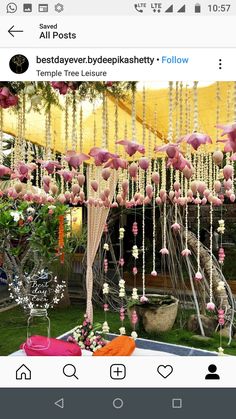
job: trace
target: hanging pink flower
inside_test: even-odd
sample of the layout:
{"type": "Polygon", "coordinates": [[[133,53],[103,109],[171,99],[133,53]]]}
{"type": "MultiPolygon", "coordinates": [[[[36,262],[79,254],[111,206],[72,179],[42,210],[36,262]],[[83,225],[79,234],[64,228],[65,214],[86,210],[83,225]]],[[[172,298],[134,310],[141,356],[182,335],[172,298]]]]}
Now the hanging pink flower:
{"type": "Polygon", "coordinates": [[[79,173],[77,177],[79,185],[82,187],[84,185],[85,181],[85,176],[83,174],[79,173]]]}
{"type": "Polygon", "coordinates": [[[149,301],[147,297],[144,295],[143,294],[140,298],[140,302],[143,303],[145,303],[149,301]]]}
{"type": "Polygon", "coordinates": [[[48,176],[43,176],[43,188],[46,193],[48,193],[50,189],[51,178],[48,176]]]}
{"type": "Polygon", "coordinates": [[[225,320],[224,315],[225,313],[223,309],[219,309],[218,312],[218,321],[219,325],[223,326],[225,324],[225,320]]]}
{"type": "Polygon", "coordinates": [[[210,303],[207,303],[206,307],[208,311],[215,311],[215,304],[212,302],[208,302],[210,303]]]}
{"type": "Polygon", "coordinates": [[[176,155],[177,151],[178,153],[179,144],[175,143],[169,143],[163,146],[156,146],[154,149],[155,152],[161,152],[165,151],[167,155],[170,159],[173,159],[176,155]]]}
{"type": "Polygon", "coordinates": [[[206,134],[201,133],[197,132],[194,132],[194,133],[186,135],[179,140],[179,142],[186,142],[189,144],[196,150],[202,145],[207,143],[211,144],[212,142],[211,138],[206,134]]]}
{"type": "Polygon", "coordinates": [[[223,129],[223,131],[221,135],[222,137],[226,135],[227,135],[227,138],[223,140],[218,140],[218,142],[226,143],[225,144],[224,151],[227,152],[236,152],[236,124],[234,121],[234,123],[226,125],[217,125],[217,128],[223,129]]]}
{"type": "Polygon", "coordinates": [[[175,223],[171,225],[171,228],[174,230],[172,231],[179,232],[181,228],[181,227],[179,223],[175,223]]]}
{"type": "Polygon", "coordinates": [[[191,251],[187,248],[185,248],[181,253],[182,256],[187,257],[191,255],[191,251]]]}
{"type": "Polygon", "coordinates": [[[128,162],[126,160],[119,157],[117,157],[110,159],[104,166],[104,168],[108,168],[109,167],[113,169],[118,170],[119,168],[126,169],[127,169],[128,165],[128,162]]]}
{"type": "Polygon", "coordinates": [[[18,103],[18,96],[15,95],[11,93],[9,89],[5,86],[4,85],[1,89],[0,87],[0,107],[6,109],[12,106],[16,106],[18,103]]]}
{"type": "Polygon", "coordinates": [[[131,157],[132,156],[137,152],[144,154],[145,152],[145,148],[144,146],[139,144],[134,141],[128,140],[120,140],[115,143],[117,144],[124,145],[125,150],[127,154],[131,157]]]}
{"type": "Polygon", "coordinates": [[[140,168],[146,171],[148,169],[149,165],[149,161],[146,157],[142,157],[139,161],[139,164],[140,168]]]}
{"type": "Polygon", "coordinates": [[[10,175],[11,173],[11,169],[5,166],[0,164],[0,178],[6,176],[6,175],[10,175]]]}
{"type": "Polygon", "coordinates": [[[67,83],[63,82],[51,82],[51,85],[54,89],[59,90],[60,94],[64,95],[68,92],[69,88],[69,85],[67,83]]]}
{"type": "Polygon", "coordinates": [[[134,309],[131,315],[131,323],[134,325],[136,325],[138,321],[138,318],[137,313],[134,309]]]}
{"type": "Polygon", "coordinates": [[[74,172],[64,169],[61,170],[57,172],[60,176],[62,176],[65,182],[71,182],[74,176],[75,172],[74,172]]]}
{"type": "Polygon", "coordinates": [[[167,163],[167,167],[173,166],[172,167],[176,170],[178,170],[183,171],[186,166],[190,168],[191,168],[191,166],[190,162],[186,159],[184,157],[182,153],[178,151],[177,151],[174,157],[172,158],[168,158],[167,163]]]}
{"type": "Polygon", "coordinates": [[[225,165],[227,166],[224,166],[223,171],[224,178],[227,180],[231,179],[233,175],[233,166],[229,165],[225,165]]]}
{"type": "Polygon", "coordinates": [[[196,281],[201,281],[203,277],[202,278],[202,274],[198,271],[197,273],[196,271],[195,278],[196,281]]]}
{"type": "Polygon", "coordinates": [[[221,125],[217,125],[216,127],[223,130],[221,136],[223,136],[227,135],[229,139],[231,139],[234,143],[236,140],[236,122],[231,123],[233,124],[221,125]]]}
{"type": "Polygon", "coordinates": [[[109,305],[108,304],[104,304],[104,306],[103,307],[105,312],[108,312],[109,310],[109,305]]]}
{"type": "Polygon", "coordinates": [[[217,150],[213,153],[213,160],[216,165],[220,165],[222,163],[224,156],[222,152],[223,151],[217,150]]]}
{"type": "Polygon", "coordinates": [[[36,170],[37,166],[35,163],[29,163],[27,164],[21,161],[17,164],[17,165],[16,169],[14,171],[11,176],[11,179],[18,179],[21,181],[26,180],[24,179],[29,180],[31,176],[32,171],[36,170]]]}
{"type": "Polygon", "coordinates": [[[161,255],[169,255],[169,252],[167,248],[165,247],[160,250],[161,255]]]}
{"type": "Polygon", "coordinates": [[[120,321],[124,321],[125,319],[125,311],[124,307],[121,307],[120,310],[120,321]]]}
{"type": "Polygon", "coordinates": [[[157,276],[157,272],[158,271],[154,270],[151,272],[151,276],[156,277],[157,276]]]}
{"type": "Polygon", "coordinates": [[[128,168],[130,176],[135,180],[137,179],[138,167],[136,163],[134,162],[129,166],[129,170],[128,168]]]}
{"type": "Polygon", "coordinates": [[[120,258],[119,260],[119,264],[122,268],[123,267],[125,262],[124,259],[125,258],[120,258]]]}
{"type": "Polygon", "coordinates": [[[137,267],[133,267],[133,270],[132,268],[133,275],[137,275],[138,271],[137,267]]]}
{"type": "Polygon", "coordinates": [[[152,181],[157,185],[158,185],[160,181],[160,177],[159,173],[155,172],[153,172],[152,175],[152,181]]]}
{"type": "Polygon", "coordinates": [[[100,148],[101,147],[94,147],[90,150],[89,155],[94,158],[95,164],[97,166],[99,166],[106,162],[110,159],[120,157],[116,154],[113,154],[108,151],[108,150],[100,148]]]}
{"type": "Polygon", "coordinates": [[[96,180],[92,180],[94,181],[91,181],[91,186],[94,191],[97,192],[98,188],[98,182],[96,180]]]}
{"type": "Polygon", "coordinates": [[[224,248],[222,247],[220,247],[218,253],[219,263],[222,264],[224,263],[225,255],[224,248]]]}
{"type": "Polygon", "coordinates": [[[61,168],[61,166],[58,161],[51,161],[37,160],[37,162],[41,164],[42,168],[46,170],[48,173],[49,174],[53,174],[56,168],[61,168]]]}
{"type": "Polygon", "coordinates": [[[111,174],[111,172],[109,168],[106,168],[102,169],[102,175],[103,179],[107,181],[111,174]]]}
{"type": "Polygon", "coordinates": [[[77,169],[83,162],[84,161],[89,160],[90,158],[87,154],[83,153],[76,153],[76,151],[70,150],[71,151],[67,151],[66,155],[64,158],[68,163],[71,166],[75,169],[77,169]]]}
{"type": "Polygon", "coordinates": [[[137,222],[134,222],[132,226],[132,232],[135,237],[138,233],[138,226],[137,222]]]}

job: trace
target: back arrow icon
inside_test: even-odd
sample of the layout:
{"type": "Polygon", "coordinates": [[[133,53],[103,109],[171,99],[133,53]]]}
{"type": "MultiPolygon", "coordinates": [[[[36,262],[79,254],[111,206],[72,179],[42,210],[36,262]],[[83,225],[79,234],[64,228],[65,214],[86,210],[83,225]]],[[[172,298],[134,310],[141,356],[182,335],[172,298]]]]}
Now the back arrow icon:
{"type": "Polygon", "coordinates": [[[64,398],[62,398],[60,399],[54,403],[56,406],[62,409],[64,409],[65,403],[64,402],[64,398]]]}
{"type": "Polygon", "coordinates": [[[9,34],[13,37],[14,37],[14,33],[21,32],[23,32],[23,30],[18,30],[14,29],[14,24],[8,31],[9,34]]]}

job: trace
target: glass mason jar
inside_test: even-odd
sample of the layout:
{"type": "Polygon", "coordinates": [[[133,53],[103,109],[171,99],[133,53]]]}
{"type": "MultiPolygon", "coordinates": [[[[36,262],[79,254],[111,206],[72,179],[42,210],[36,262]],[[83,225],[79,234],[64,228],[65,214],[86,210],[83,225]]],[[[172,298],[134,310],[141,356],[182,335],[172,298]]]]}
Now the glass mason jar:
{"type": "Polygon", "coordinates": [[[27,346],[28,346],[35,349],[40,350],[48,349],[50,344],[50,320],[48,316],[47,310],[42,308],[36,308],[38,309],[33,308],[35,309],[31,309],[29,319],[28,317],[27,332],[27,346]],[[42,342],[35,343],[31,338],[37,335],[44,336],[46,339],[42,342]]]}

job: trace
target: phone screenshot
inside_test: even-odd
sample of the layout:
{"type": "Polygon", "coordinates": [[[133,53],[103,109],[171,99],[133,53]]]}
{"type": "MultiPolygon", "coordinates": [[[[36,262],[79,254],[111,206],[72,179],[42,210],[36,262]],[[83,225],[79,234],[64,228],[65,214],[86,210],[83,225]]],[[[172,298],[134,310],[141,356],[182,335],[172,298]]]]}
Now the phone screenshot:
{"type": "Polygon", "coordinates": [[[140,419],[144,417],[222,419],[235,414],[236,341],[235,297],[236,293],[236,76],[236,46],[235,41],[236,3],[217,0],[145,2],[96,0],[31,2],[2,0],[0,7],[0,317],[0,410],[2,417],[33,419],[74,417],[140,419]]]}

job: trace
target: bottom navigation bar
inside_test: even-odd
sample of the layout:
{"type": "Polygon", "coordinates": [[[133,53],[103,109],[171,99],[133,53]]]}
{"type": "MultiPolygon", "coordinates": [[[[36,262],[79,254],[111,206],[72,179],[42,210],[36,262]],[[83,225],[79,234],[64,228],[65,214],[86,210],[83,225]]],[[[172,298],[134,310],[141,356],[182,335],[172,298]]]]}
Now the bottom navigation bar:
{"type": "Polygon", "coordinates": [[[182,388],[178,389],[174,388],[166,389],[130,389],[126,388],[120,389],[116,388],[112,389],[105,388],[101,389],[51,389],[47,388],[43,389],[20,389],[2,389],[0,395],[1,415],[7,414],[8,419],[23,417],[26,419],[39,419],[46,418],[75,417],[98,418],[108,419],[115,417],[142,419],[146,416],[171,419],[173,418],[190,419],[207,418],[209,415],[215,419],[222,419],[225,415],[227,405],[227,414],[229,415],[235,411],[235,399],[236,389],[186,389],[182,388]]]}

